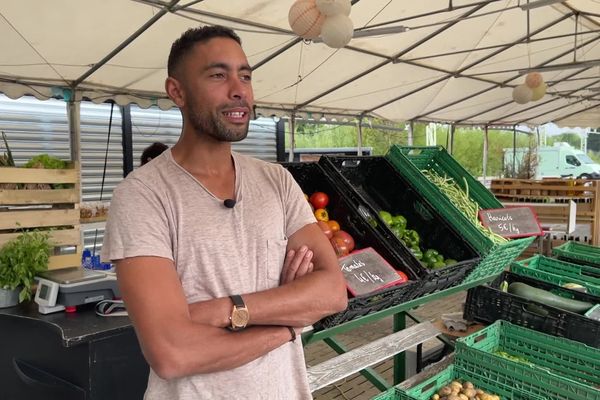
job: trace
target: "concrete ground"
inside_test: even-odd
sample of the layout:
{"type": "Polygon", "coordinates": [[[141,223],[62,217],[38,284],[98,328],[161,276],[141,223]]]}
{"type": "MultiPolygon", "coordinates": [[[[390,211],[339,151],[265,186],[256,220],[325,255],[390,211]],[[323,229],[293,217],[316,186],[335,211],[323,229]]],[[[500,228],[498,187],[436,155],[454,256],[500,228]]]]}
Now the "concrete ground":
{"type": "MultiPolygon", "coordinates": [[[[357,372],[356,373],[341,381],[316,391],[313,395],[315,400],[345,399],[368,400],[381,392],[357,372]]],[[[349,348],[352,349],[392,333],[392,316],[379,321],[360,327],[352,331],[337,336],[336,338],[349,348]]],[[[428,320],[432,321],[444,314],[461,311],[466,297],[466,291],[420,306],[410,313],[423,321],[428,320]]],[[[305,349],[306,362],[310,367],[338,355],[322,341],[308,345],[305,349]]],[[[389,382],[393,382],[393,360],[386,360],[373,368],[389,382]]],[[[425,343],[423,347],[423,352],[442,344],[439,340],[434,339],[425,343]]],[[[409,327],[412,321],[407,321],[409,327]]]]}

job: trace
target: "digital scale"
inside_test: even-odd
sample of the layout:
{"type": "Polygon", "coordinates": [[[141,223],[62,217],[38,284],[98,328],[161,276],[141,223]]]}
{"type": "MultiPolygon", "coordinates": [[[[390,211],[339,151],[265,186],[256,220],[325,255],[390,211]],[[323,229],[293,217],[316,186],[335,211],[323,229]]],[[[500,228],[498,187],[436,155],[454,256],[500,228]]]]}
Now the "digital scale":
{"type": "Polygon", "coordinates": [[[61,311],[74,312],[77,305],[95,303],[107,299],[111,300],[120,296],[116,278],[114,274],[81,268],[82,267],[74,267],[56,270],[46,271],[41,273],[35,278],[38,282],[37,290],[35,296],[35,301],[38,305],[40,314],[47,314],[61,311]]]}

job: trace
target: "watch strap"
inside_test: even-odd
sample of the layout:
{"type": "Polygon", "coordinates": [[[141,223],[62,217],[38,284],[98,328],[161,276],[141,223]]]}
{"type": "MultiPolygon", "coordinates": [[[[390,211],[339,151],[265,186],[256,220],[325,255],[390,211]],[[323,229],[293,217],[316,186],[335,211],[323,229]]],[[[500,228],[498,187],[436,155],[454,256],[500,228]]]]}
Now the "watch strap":
{"type": "Polygon", "coordinates": [[[239,295],[233,295],[229,296],[233,303],[233,305],[237,308],[246,308],[245,302],[244,302],[242,297],[239,295]]]}

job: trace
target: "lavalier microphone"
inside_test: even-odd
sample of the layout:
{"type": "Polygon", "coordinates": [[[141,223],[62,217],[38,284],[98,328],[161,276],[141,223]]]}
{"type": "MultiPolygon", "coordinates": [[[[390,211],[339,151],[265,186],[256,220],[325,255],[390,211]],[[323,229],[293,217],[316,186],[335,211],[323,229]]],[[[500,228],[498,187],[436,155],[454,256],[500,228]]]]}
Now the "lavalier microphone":
{"type": "Polygon", "coordinates": [[[223,205],[228,208],[232,209],[235,205],[236,204],[236,200],[234,199],[226,199],[223,201],[223,205]]]}

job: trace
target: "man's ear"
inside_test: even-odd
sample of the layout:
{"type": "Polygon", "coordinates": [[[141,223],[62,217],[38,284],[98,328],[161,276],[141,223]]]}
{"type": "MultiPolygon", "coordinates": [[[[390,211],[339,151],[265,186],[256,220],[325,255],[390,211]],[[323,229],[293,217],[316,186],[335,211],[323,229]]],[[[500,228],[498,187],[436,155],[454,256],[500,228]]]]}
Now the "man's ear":
{"type": "Polygon", "coordinates": [[[182,108],[185,104],[185,95],[183,89],[182,91],[182,86],[181,82],[176,79],[172,77],[168,77],[165,82],[165,90],[169,98],[174,102],[176,106],[182,108]]]}

